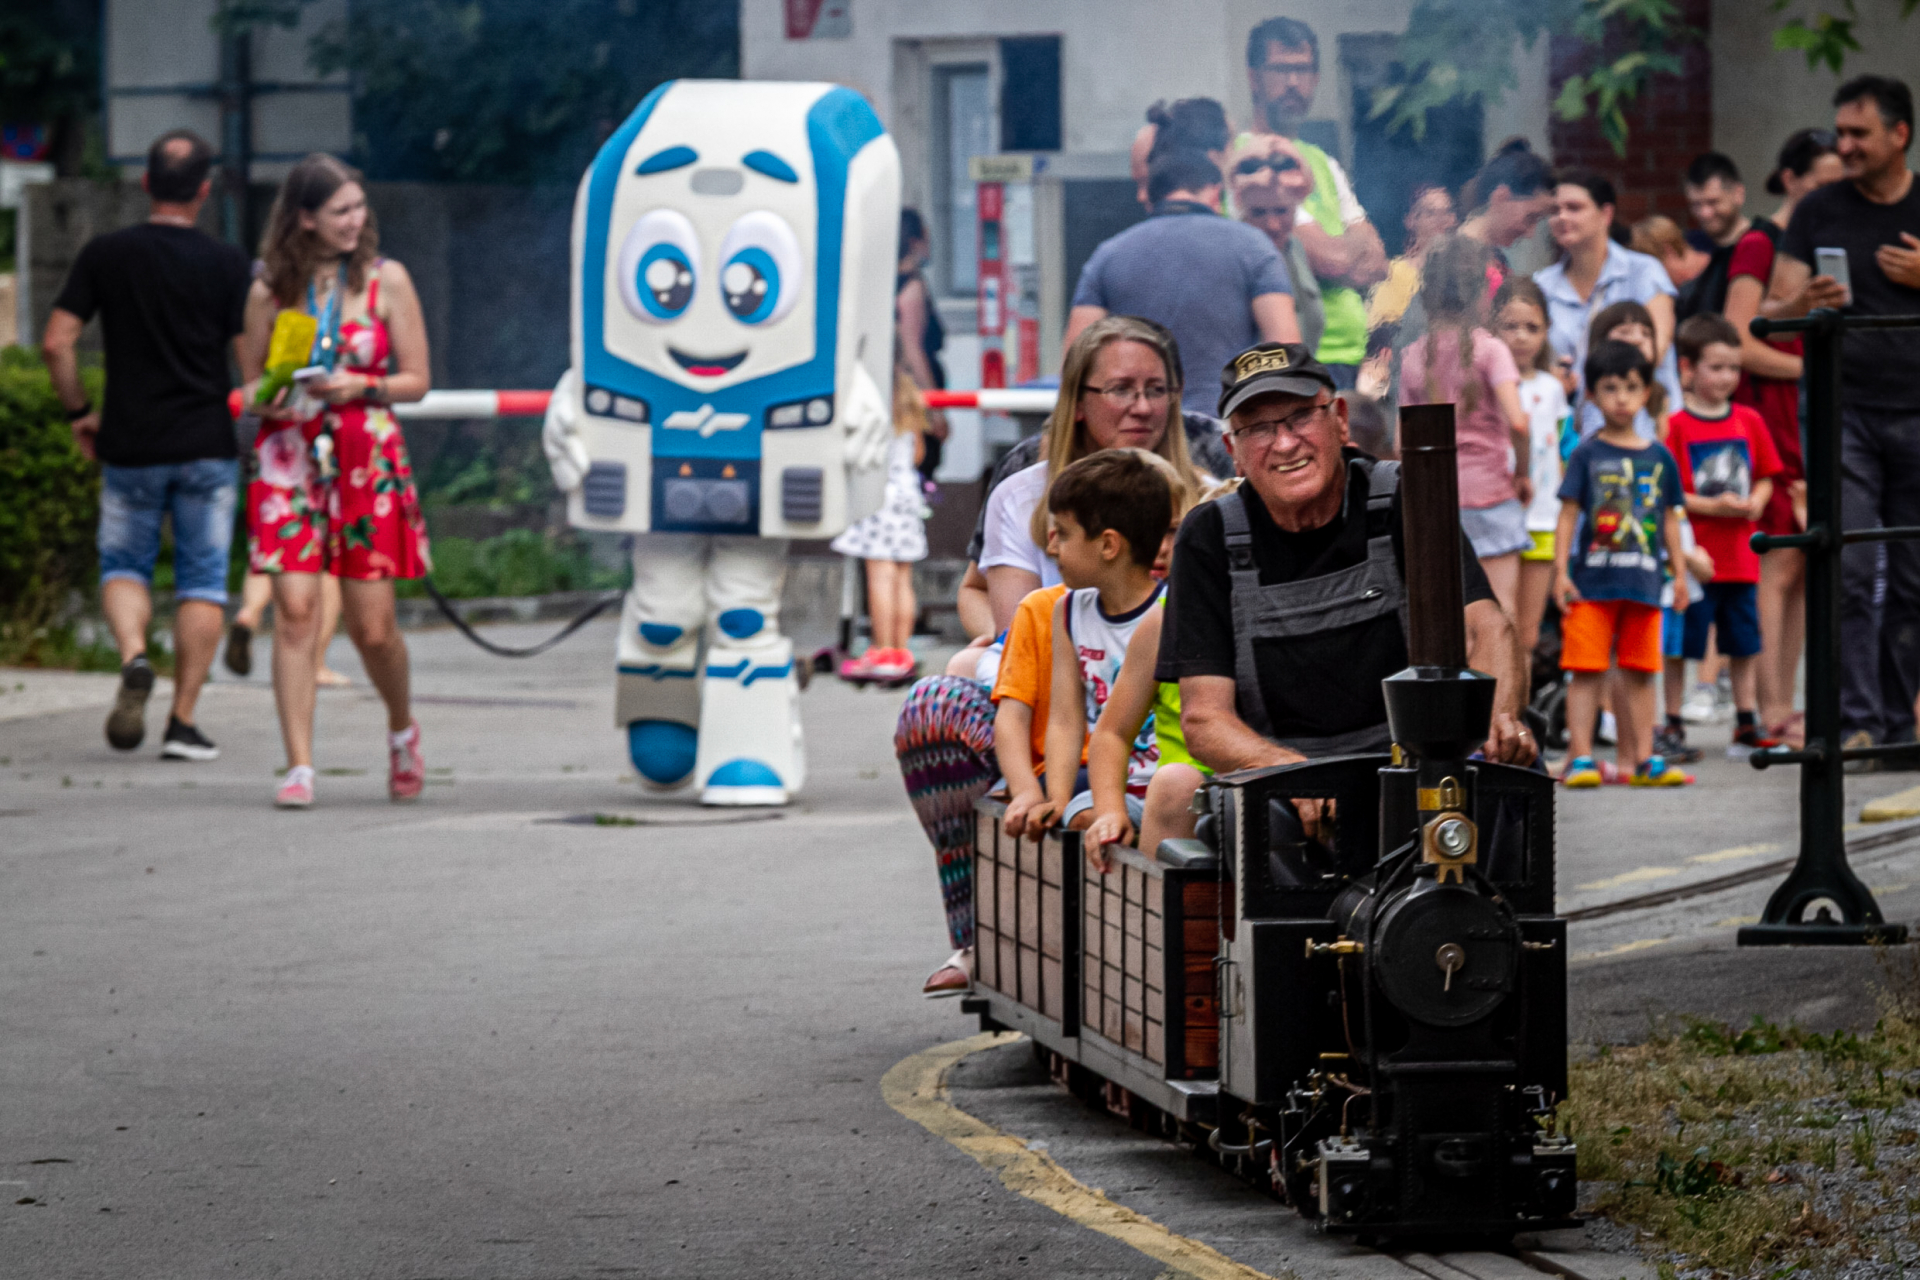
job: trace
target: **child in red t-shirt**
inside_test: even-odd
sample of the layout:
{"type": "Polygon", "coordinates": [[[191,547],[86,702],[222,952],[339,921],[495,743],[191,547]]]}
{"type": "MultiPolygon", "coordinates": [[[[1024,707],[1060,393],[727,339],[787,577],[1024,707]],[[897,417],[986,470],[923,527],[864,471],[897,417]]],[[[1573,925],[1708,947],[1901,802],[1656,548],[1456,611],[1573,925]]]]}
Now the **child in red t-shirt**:
{"type": "MultiPolygon", "coordinates": [[[[1766,422],[1751,408],[1731,402],[1742,373],[1739,332],[1721,314],[1703,313],[1685,320],[1676,335],[1685,408],[1671,417],[1667,445],[1676,459],[1685,502],[1698,544],[1713,561],[1714,573],[1703,598],[1686,610],[1682,651],[1685,659],[1704,659],[1710,629],[1716,632],[1719,651],[1730,660],[1737,721],[1728,756],[1742,759],[1756,748],[1775,745],[1761,735],[1757,722],[1756,656],[1762,651],[1756,595],[1761,561],[1748,542],[1767,506],[1782,465],[1766,422]]],[[[1668,732],[1685,733],[1680,717],[1668,715],[1668,732]]]]}

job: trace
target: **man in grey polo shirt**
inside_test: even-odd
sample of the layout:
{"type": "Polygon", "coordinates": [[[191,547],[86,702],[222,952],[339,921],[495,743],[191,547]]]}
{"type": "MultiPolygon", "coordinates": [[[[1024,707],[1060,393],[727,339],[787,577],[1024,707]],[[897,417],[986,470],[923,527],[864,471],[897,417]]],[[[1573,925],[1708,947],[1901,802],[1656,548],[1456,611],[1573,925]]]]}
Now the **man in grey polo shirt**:
{"type": "MultiPolygon", "coordinates": [[[[1133,315],[1156,321],[1173,333],[1188,365],[1201,370],[1223,366],[1237,353],[1259,342],[1298,342],[1300,335],[1287,267],[1268,237],[1254,228],[1221,216],[1222,175],[1210,158],[1203,153],[1179,148],[1152,160],[1147,184],[1153,215],[1102,243],[1085,263],[1075,292],[1064,345],[1068,346],[1089,325],[1110,314],[1133,315]]],[[[1204,414],[1213,408],[1207,389],[1195,378],[1183,390],[1183,407],[1204,414]]]]}

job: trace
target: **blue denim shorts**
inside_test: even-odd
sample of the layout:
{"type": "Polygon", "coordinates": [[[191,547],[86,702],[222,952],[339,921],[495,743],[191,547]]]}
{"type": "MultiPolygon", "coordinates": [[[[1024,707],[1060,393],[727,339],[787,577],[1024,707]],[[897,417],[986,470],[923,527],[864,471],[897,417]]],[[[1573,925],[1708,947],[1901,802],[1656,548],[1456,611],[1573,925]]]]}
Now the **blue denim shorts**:
{"type": "Polygon", "coordinates": [[[237,497],[237,462],[232,459],[201,459],[190,462],[139,467],[103,466],[100,520],[97,539],[102,582],[126,578],[150,585],[160,548],[163,516],[172,516],[176,597],[224,605],[237,497]]]}
{"type": "Polygon", "coordinates": [[[1510,499],[1487,508],[1462,508],[1460,512],[1461,528],[1471,542],[1475,556],[1484,560],[1530,549],[1534,542],[1525,524],[1526,508],[1516,499],[1510,499]]]}
{"type": "Polygon", "coordinates": [[[1761,653],[1762,640],[1757,611],[1757,585],[1753,583],[1713,582],[1706,585],[1704,598],[1688,607],[1685,618],[1684,656],[1695,661],[1706,656],[1709,629],[1716,630],[1716,646],[1722,655],[1733,658],[1751,657],[1761,653]]]}

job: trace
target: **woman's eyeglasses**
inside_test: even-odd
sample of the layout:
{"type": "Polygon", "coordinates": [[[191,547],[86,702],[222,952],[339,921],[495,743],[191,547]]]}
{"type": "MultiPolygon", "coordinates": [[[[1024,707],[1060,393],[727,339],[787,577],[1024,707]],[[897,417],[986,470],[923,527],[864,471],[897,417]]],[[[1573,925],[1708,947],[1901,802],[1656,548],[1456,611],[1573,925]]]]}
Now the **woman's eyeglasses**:
{"type": "Polygon", "coordinates": [[[1090,384],[1084,386],[1085,391],[1100,395],[1118,408],[1129,408],[1136,400],[1143,399],[1151,406],[1165,403],[1172,393],[1171,388],[1163,383],[1150,383],[1143,387],[1129,382],[1115,382],[1102,387],[1090,384]]]}

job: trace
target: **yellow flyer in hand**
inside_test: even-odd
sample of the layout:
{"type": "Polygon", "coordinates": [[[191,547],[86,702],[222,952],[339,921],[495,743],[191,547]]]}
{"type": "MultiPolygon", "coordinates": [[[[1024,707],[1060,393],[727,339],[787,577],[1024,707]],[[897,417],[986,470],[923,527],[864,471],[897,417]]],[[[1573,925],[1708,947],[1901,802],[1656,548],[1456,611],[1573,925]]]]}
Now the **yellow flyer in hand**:
{"type": "Polygon", "coordinates": [[[295,309],[284,309],[278,313],[275,320],[264,370],[255,403],[268,404],[285,388],[291,385],[293,373],[307,366],[317,334],[318,323],[315,317],[295,309]]]}

